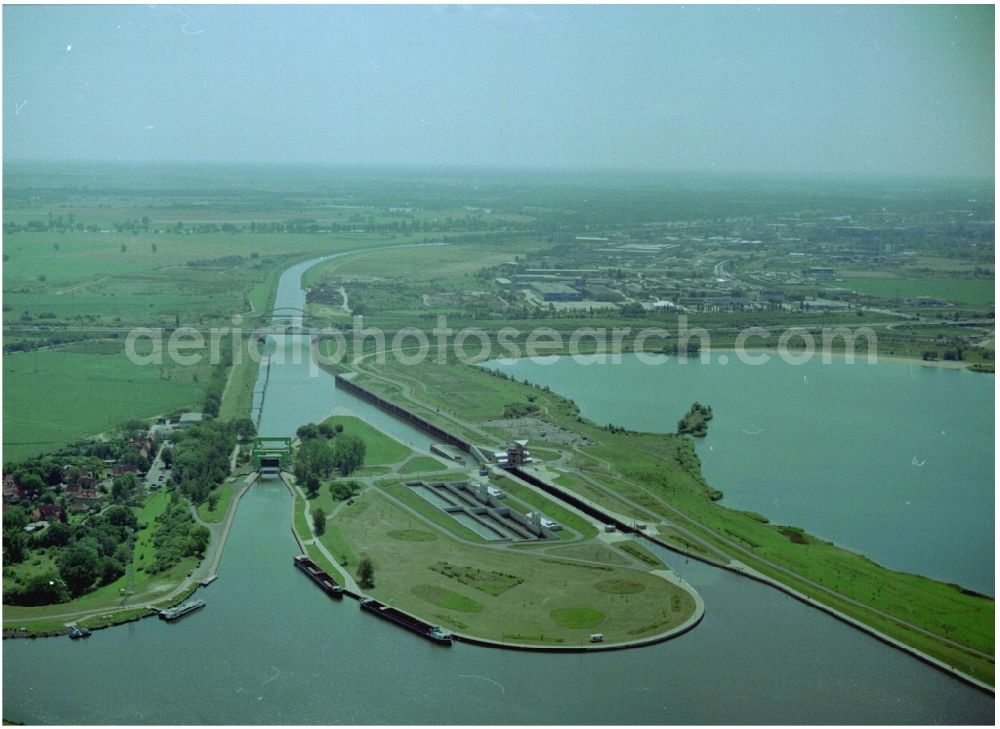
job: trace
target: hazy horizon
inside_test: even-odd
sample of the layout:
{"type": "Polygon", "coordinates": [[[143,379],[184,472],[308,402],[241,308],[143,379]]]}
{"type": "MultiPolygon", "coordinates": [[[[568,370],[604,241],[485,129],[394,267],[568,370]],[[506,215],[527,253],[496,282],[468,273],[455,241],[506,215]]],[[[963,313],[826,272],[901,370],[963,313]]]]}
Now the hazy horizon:
{"type": "Polygon", "coordinates": [[[274,164],[318,166],[701,173],[990,178],[994,175],[994,6],[233,6],[141,6],[4,6],[4,161],[113,161],[173,164],[274,164]]]}

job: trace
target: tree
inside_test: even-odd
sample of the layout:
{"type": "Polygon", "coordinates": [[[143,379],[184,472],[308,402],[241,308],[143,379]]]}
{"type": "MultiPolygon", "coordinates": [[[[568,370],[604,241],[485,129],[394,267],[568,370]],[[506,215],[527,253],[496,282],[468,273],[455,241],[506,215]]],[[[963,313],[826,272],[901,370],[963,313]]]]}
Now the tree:
{"type": "Polygon", "coordinates": [[[134,513],[130,508],[120,505],[109,506],[103,513],[102,517],[107,523],[130,530],[134,530],[138,528],[138,521],[134,513]]]}
{"type": "Polygon", "coordinates": [[[318,438],[320,434],[318,426],[313,423],[308,423],[298,428],[295,435],[302,441],[312,440],[318,438]]]}
{"type": "Polygon", "coordinates": [[[318,507],[312,511],[313,527],[314,531],[317,536],[320,536],[324,534],[326,529],[326,512],[320,507],[318,507]]]}
{"type": "Polygon", "coordinates": [[[186,545],[186,554],[190,556],[195,556],[199,557],[203,555],[210,541],[211,535],[210,531],[205,526],[197,525],[190,530],[186,545]]]}
{"type": "Polygon", "coordinates": [[[300,447],[296,455],[293,468],[293,472],[298,482],[304,484],[310,497],[318,491],[321,480],[329,475],[335,466],[331,449],[323,439],[311,439],[305,441],[300,447]]]}
{"type": "Polygon", "coordinates": [[[631,302],[623,305],[620,309],[620,313],[623,317],[628,318],[641,317],[645,316],[645,310],[640,302],[631,302]]]}
{"type": "Polygon", "coordinates": [[[30,500],[37,499],[45,488],[45,484],[41,477],[34,473],[29,473],[22,475],[19,479],[20,484],[30,500]]]}
{"type": "Polygon", "coordinates": [[[3,551],[4,563],[9,564],[15,564],[21,562],[27,557],[29,549],[29,542],[27,533],[22,528],[10,529],[5,528],[3,536],[3,551]]]}
{"type": "Polygon", "coordinates": [[[123,435],[128,438],[131,439],[144,435],[148,432],[149,426],[143,420],[137,419],[130,419],[121,424],[120,429],[123,435]]]}
{"type": "Polygon", "coordinates": [[[125,474],[125,475],[115,478],[112,483],[111,493],[112,499],[115,503],[124,503],[133,497],[137,492],[139,488],[139,484],[138,480],[134,474],[125,474]]]}
{"type": "Polygon", "coordinates": [[[29,578],[23,590],[13,597],[13,601],[17,604],[31,606],[46,605],[65,602],[70,598],[65,584],[61,578],[53,572],[39,573],[29,578]]]}
{"type": "Polygon", "coordinates": [[[357,568],[358,584],[364,589],[371,589],[374,585],[374,566],[371,559],[366,555],[361,557],[357,568]]]}
{"type": "Polygon", "coordinates": [[[126,253],[127,249],[127,245],[123,243],[122,243],[120,247],[120,251],[122,254],[126,253]]]}
{"type": "Polygon", "coordinates": [[[27,515],[21,507],[15,507],[3,514],[3,520],[4,538],[8,536],[7,532],[10,531],[22,530],[29,523],[27,515]]]}
{"type": "Polygon", "coordinates": [[[102,566],[100,558],[95,547],[88,541],[75,544],[64,551],[59,555],[58,566],[60,575],[65,582],[71,594],[77,596],[87,591],[102,572],[102,566]]]}
{"type": "Polygon", "coordinates": [[[332,453],[333,457],[333,465],[345,476],[349,475],[363,465],[366,449],[365,443],[358,436],[346,435],[337,438],[334,442],[332,453]]]}
{"type": "Polygon", "coordinates": [[[327,439],[333,438],[337,432],[332,425],[327,422],[324,422],[318,425],[318,434],[327,439]]]}
{"type": "Polygon", "coordinates": [[[330,484],[330,488],[331,496],[335,499],[342,501],[346,500],[360,491],[360,485],[356,480],[342,481],[336,481],[330,484]]]}
{"type": "Polygon", "coordinates": [[[160,456],[165,468],[169,469],[173,461],[173,450],[169,446],[165,446],[161,449],[160,456]]]}
{"type": "Polygon", "coordinates": [[[72,533],[72,528],[64,523],[56,521],[50,524],[38,537],[38,543],[42,546],[53,546],[62,547],[69,543],[72,533]]]}
{"type": "Polygon", "coordinates": [[[231,426],[238,437],[242,439],[247,439],[255,436],[257,433],[256,427],[253,420],[248,417],[244,417],[231,420],[231,426]]]}

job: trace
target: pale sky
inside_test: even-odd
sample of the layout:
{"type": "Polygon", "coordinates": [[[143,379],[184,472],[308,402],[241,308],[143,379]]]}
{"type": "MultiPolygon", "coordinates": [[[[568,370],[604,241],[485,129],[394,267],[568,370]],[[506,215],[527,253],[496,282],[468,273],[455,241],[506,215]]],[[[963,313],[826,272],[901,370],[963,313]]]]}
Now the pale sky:
{"type": "Polygon", "coordinates": [[[45,159],[598,168],[795,173],[849,173],[992,176],[994,168],[994,6],[279,6],[5,6],[3,10],[3,159],[45,159]]]}

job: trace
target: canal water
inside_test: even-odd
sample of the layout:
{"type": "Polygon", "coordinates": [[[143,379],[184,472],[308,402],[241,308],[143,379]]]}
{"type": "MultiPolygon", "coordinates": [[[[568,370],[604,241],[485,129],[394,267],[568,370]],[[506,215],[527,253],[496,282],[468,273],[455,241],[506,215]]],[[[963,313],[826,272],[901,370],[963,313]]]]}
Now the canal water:
{"type": "MultiPolygon", "coordinates": [[[[297,548],[290,530],[291,497],[279,481],[256,484],[241,501],[215,584],[198,592],[208,606],[173,625],[152,619],[97,632],[85,642],[59,638],[3,642],[3,717],[26,723],[223,724],[425,724],[912,723],[993,723],[994,700],[987,695],[770,588],[663,551],[661,556],[704,596],[707,616],[697,628],[674,640],[645,648],[604,653],[557,655],[496,650],[459,644],[446,649],[360,611],[353,600],[332,601],[291,565],[297,548]]],[[[301,393],[265,397],[262,421],[273,436],[328,414],[312,402],[334,403],[366,417],[369,413],[334,390],[332,380],[300,378],[301,393]]]]}
{"type": "Polygon", "coordinates": [[[825,365],[820,357],[796,367],[775,356],[757,367],[741,362],[729,352],[724,365],[715,354],[709,364],[670,358],[658,365],[643,364],[635,355],[623,355],[620,363],[584,365],[569,359],[488,363],[492,368],[552,389],[575,400],[583,415],[596,422],[652,432],[675,432],[677,422],[695,400],[712,406],[714,415],[705,438],[695,439],[707,482],[725,493],[722,504],[763,514],[775,523],[795,525],[898,570],[926,575],[994,595],[994,376],[898,362],[848,364],[840,357],[825,365]]]}

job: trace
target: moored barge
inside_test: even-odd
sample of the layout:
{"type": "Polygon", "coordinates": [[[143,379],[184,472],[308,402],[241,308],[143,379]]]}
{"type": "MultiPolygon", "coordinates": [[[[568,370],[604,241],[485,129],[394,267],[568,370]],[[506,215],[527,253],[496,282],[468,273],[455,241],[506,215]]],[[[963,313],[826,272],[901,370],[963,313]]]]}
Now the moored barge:
{"type": "Polygon", "coordinates": [[[343,588],[336,583],[329,574],[324,571],[313,561],[308,556],[299,554],[294,557],[294,563],[301,570],[328,595],[334,598],[341,598],[343,594],[343,588]]]}
{"type": "Polygon", "coordinates": [[[452,634],[439,626],[431,624],[382,603],[370,597],[361,597],[358,604],[362,610],[366,610],[395,623],[439,644],[446,645],[451,645],[454,639],[452,634]]]}
{"type": "Polygon", "coordinates": [[[159,619],[167,621],[174,621],[188,614],[205,606],[205,602],[201,599],[186,602],[176,607],[162,610],[159,613],[159,619]]]}

